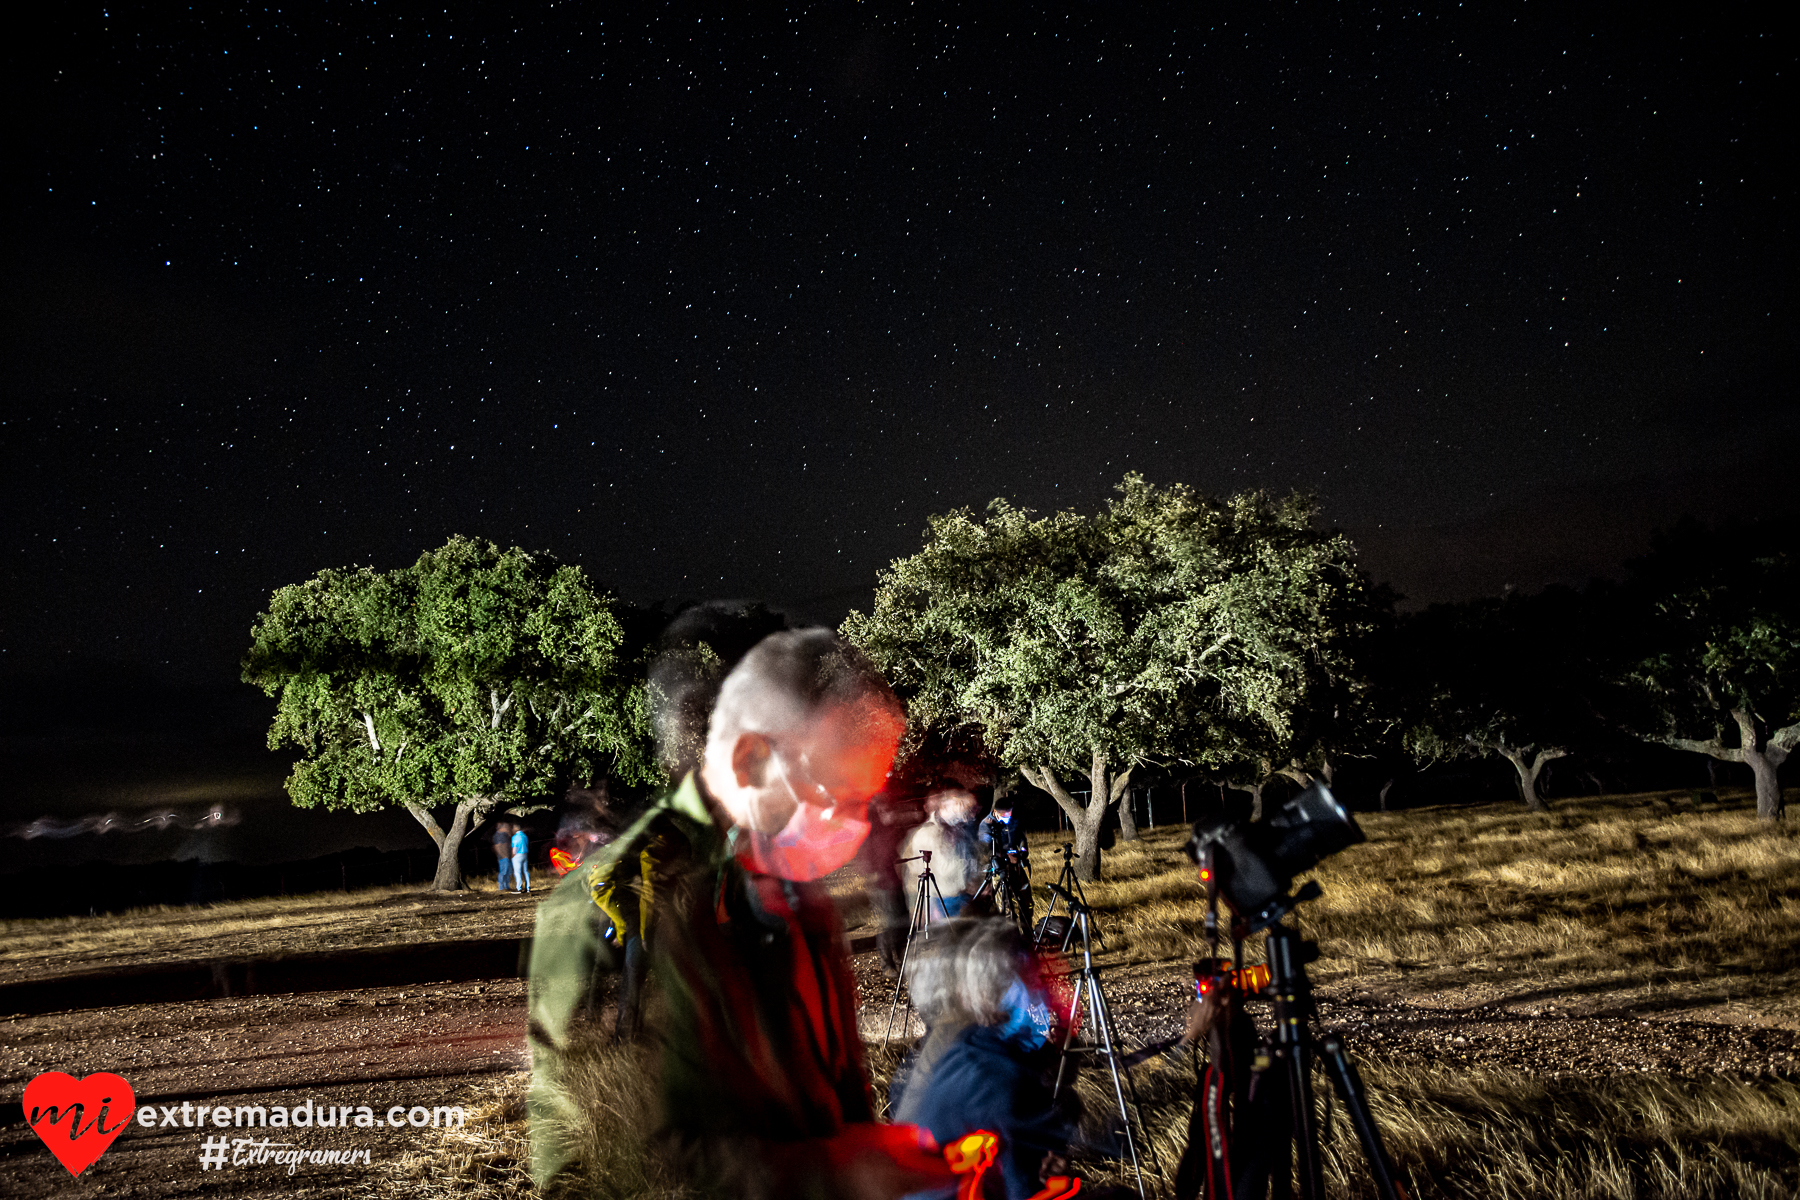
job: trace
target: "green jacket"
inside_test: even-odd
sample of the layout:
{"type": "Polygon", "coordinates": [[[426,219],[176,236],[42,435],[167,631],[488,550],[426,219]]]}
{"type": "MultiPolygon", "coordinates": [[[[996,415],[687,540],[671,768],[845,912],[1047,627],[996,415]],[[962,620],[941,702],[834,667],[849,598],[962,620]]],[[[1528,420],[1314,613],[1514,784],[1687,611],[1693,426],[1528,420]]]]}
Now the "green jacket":
{"type": "Polygon", "coordinates": [[[565,877],[538,907],[530,961],[528,995],[528,1038],[532,1053],[532,1079],[528,1095],[534,1180],[542,1187],[573,1160],[573,1151],[562,1131],[581,1126],[564,1082],[571,1048],[582,1024],[592,1017],[593,1000],[602,972],[617,970],[622,962],[621,948],[628,932],[647,933],[657,890],[690,867],[712,868],[726,855],[724,832],[690,775],[680,786],[657,801],[615,839],[565,877]]]}

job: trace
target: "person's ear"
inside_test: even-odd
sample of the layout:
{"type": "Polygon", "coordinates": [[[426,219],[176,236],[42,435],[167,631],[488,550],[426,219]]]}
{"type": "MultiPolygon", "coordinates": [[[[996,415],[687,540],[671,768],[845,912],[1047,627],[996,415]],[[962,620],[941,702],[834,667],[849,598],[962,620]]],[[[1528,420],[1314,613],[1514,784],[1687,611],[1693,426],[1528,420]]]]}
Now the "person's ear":
{"type": "Polygon", "coordinates": [[[732,747],[731,763],[735,786],[760,788],[764,785],[773,749],[768,739],[760,733],[744,732],[739,734],[732,747]]]}

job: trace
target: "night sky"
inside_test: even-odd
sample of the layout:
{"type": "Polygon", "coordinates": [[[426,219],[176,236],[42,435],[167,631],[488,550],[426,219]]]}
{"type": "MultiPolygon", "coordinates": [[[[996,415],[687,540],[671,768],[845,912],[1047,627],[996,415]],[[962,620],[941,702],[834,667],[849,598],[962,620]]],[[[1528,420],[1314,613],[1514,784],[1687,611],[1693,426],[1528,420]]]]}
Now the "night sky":
{"type": "Polygon", "coordinates": [[[1729,25],[1570,19],[1568,5],[1407,9],[1174,6],[1139,18],[1002,15],[998,6],[836,5],[788,10],[560,5],[509,16],[326,3],[205,15],[67,5],[12,45],[3,481],[9,522],[0,670],[38,672],[83,658],[138,664],[181,682],[234,681],[250,623],[272,589],[334,564],[400,565],[457,532],[554,551],[634,601],[753,595],[827,622],[864,603],[878,568],[917,547],[926,514],[1003,495],[1035,508],[1096,505],[1128,469],[1212,491],[1308,488],[1413,603],[1612,572],[1657,524],[1792,509],[1793,337],[1792,38],[1737,9],[1729,25]]]}

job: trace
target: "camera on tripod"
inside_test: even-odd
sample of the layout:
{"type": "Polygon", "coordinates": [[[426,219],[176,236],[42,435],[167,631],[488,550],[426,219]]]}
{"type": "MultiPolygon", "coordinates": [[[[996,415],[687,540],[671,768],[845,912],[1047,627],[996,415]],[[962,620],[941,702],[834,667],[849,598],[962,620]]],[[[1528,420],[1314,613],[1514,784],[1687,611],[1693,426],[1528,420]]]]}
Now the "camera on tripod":
{"type": "Polygon", "coordinates": [[[1349,846],[1366,840],[1351,815],[1322,784],[1313,784],[1263,822],[1196,822],[1185,851],[1201,870],[1201,881],[1225,900],[1234,917],[1234,933],[1240,938],[1272,927],[1299,904],[1320,894],[1317,884],[1308,882],[1296,896],[1286,894],[1295,876],[1349,846]]]}
{"type": "Polygon", "coordinates": [[[1312,1031],[1316,1008],[1304,966],[1317,957],[1318,947],[1283,920],[1302,903],[1323,894],[1314,881],[1289,894],[1294,878],[1336,852],[1366,839],[1358,825],[1325,786],[1315,783],[1262,822],[1197,821],[1185,849],[1206,889],[1206,927],[1213,953],[1196,964],[1196,998],[1224,1019],[1208,1021],[1207,1056],[1189,1123],[1189,1140],[1176,1174],[1176,1200],[1261,1200],[1270,1194],[1292,1196],[1296,1182],[1301,1200],[1323,1200],[1325,1189],[1320,1131],[1312,1078],[1315,1060],[1323,1066],[1356,1131],[1376,1194],[1384,1200],[1405,1198],[1370,1112],[1365,1091],[1341,1033],[1312,1031]],[[1233,958],[1220,958],[1217,904],[1222,899],[1232,915],[1233,958]],[[1269,1003],[1269,1029],[1259,1037],[1241,1002],[1252,995],[1269,1003]],[[1264,963],[1243,963],[1243,939],[1265,932],[1264,963]]]}

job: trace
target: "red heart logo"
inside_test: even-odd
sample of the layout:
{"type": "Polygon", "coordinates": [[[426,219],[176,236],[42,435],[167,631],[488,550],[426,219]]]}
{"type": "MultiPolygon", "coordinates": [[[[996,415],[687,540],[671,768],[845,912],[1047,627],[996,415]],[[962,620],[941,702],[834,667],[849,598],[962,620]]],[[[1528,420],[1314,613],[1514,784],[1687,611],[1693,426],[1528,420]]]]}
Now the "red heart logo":
{"type": "Polygon", "coordinates": [[[133,1118],[135,1096],[127,1080],[114,1073],[96,1073],[79,1080],[65,1073],[53,1071],[37,1075],[25,1088],[22,1105],[29,1125],[71,1173],[77,1176],[97,1160],[133,1118]]]}

